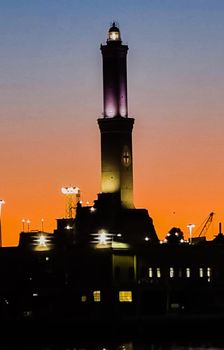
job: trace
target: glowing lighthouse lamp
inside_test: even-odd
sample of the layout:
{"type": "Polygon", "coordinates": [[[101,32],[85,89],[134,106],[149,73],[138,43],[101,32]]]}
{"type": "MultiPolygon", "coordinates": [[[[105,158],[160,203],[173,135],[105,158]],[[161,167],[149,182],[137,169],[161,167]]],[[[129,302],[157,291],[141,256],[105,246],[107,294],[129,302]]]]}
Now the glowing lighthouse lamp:
{"type": "Polygon", "coordinates": [[[115,24],[115,22],[113,22],[112,26],[109,31],[108,34],[108,41],[121,41],[120,34],[120,32],[118,28],[115,24]]]}

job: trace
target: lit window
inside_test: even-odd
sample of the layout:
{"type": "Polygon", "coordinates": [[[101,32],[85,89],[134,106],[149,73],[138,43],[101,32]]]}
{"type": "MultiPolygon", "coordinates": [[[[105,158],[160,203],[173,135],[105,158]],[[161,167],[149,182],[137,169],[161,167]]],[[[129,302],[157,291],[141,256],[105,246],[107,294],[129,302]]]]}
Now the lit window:
{"type": "Polygon", "coordinates": [[[204,277],[204,272],[203,268],[199,268],[199,277],[202,278],[204,277]]]}
{"type": "Polygon", "coordinates": [[[149,278],[152,278],[153,276],[153,270],[150,266],[148,273],[149,273],[149,278]]]}
{"type": "Polygon", "coordinates": [[[186,277],[189,278],[190,278],[190,268],[186,268],[186,277]]]}
{"type": "Polygon", "coordinates": [[[132,302],[132,291],[119,291],[119,301],[122,302],[132,302]]]}
{"type": "Polygon", "coordinates": [[[161,273],[160,268],[158,268],[156,269],[157,277],[157,278],[161,278],[161,273]]]}
{"type": "Polygon", "coordinates": [[[99,291],[93,291],[93,294],[94,302],[100,302],[101,300],[101,292],[99,291]]]}
{"type": "Polygon", "coordinates": [[[170,278],[174,278],[174,268],[172,267],[170,267],[170,278]]]}
{"type": "Polygon", "coordinates": [[[86,295],[82,295],[81,298],[81,302],[86,302],[87,300],[87,299],[86,295]]]}
{"type": "Polygon", "coordinates": [[[211,280],[211,269],[209,266],[207,269],[207,274],[208,282],[212,281],[211,280]]]}
{"type": "Polygon", "coordinates": [[[181,278],[182,276],[182,270],[183,269],[179,268],[178,273],[178,277],[181,278]]]}

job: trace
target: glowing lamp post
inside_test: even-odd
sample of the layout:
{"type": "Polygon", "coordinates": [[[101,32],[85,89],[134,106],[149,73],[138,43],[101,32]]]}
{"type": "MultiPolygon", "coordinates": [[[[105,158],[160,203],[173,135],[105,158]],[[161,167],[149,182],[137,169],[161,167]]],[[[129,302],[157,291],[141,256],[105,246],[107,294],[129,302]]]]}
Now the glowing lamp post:
{"type": "Polygon", "coordinates": [[[195,226],[195,224],[188,224],[187,226],[189,230],[189,232],[190,240],[189,241],[191,245],[192,243],[192,231],[195,226]]]}
{"type": "Polygon", "coordinates": [[[22,232],[25,232],[25,219],[22,219],[22,232]]]}
{"type": "Polygon", "coordinates": [[[27,224],[27,231],[30,232],[30,222],[29,218],[26,222],[27,224]]]}
{"type": "Polygon", "coordinates": [[[2,205],[6,203],[5,202],[4,200],[0,200],[0,247],[2,247],[2,236],[1,221],[1,215],[2,205]]]}

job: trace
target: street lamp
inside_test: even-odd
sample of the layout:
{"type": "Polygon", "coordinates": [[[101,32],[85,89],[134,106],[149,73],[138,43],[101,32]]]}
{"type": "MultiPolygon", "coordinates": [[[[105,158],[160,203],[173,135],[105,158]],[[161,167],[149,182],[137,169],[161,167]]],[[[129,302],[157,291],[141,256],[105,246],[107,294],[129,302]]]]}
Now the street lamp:
{"type": "Polygon", "coordinates": [[[22,219],[22,232],[25,232],[25,219],[22,219]]]}
{"type": "Polygon", "coordinates": [[[189,241],[191,245],[192,243],[192,231],[195,226],[195,224],[188,224],[187,227],[189,228],[189,232],[190,240],[189,241]]]}
{"type": "Polygon", "coordinates": [[[2,247],[2,236],[1,221],[1,213],[2,205],[5,204],[5,201],[1,199],[0,202],[0,247],[2,247]]]}
{"type": "Polygon", "coordinates": [[[30,229],[30,220],[29,219],[26,221],[27,225],[27,230],[29,233],[30,229]]]}

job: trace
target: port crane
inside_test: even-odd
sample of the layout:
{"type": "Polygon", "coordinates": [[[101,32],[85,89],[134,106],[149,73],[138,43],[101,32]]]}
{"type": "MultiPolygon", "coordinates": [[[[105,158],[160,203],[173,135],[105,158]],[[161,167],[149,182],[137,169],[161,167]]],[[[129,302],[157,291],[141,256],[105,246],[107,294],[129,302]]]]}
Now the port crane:
{"type": "Polygon", "coordinates": [[[195,233],[199,231],[199,233],[197,237],[203,237],[201,236],[205,237],[205,235],[212,222],[214,214],[214,212],[211,212],[206,219],[202,223],[198,229],[195,233]]]}

